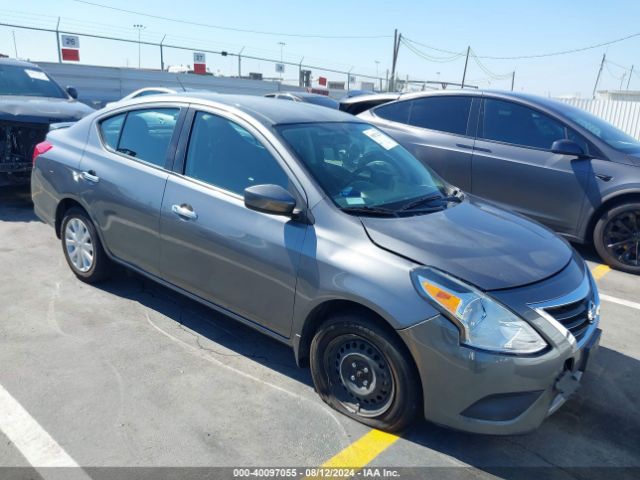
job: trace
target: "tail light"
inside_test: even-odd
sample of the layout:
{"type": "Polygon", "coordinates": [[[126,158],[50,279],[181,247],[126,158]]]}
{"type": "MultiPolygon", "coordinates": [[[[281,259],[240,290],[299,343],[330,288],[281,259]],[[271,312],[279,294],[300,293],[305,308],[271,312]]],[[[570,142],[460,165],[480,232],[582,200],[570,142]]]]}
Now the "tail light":
{"type": "Polygon", "coordinates": [[[53,146],[50,142],[46,141],[44,141],[37,144],[34,149],[32,159],[32,163],[35,164],[35,161],[38,156],[45,153],[53,148],[53,146]]]}

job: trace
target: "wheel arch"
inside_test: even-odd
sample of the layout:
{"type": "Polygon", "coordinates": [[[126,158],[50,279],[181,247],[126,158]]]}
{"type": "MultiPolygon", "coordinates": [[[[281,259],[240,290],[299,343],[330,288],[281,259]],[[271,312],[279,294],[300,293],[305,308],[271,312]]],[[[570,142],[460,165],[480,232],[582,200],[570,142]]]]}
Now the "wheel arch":
{"type": "Polygon", "coordinates": [[[634,202],[640,202],[640,190],[634,191],[619,192],[610,196],[591,214],[585,231],[583,237],[586,243],[593,243],[593,236],[596,224],[603,214],[610,209],[625,203],[634,202]]]}
{"type": "Polygon", "coordinates": [[[77,207],[81,209],[91,218],[88,213],[86,208],[78,201],[70,197],[66,197],[61,200],[56,207],[54,228],[57,238],[61,238],[61,231],[62,221],[66,212],[73,207],[77,207]]]}
{"type": "Polygon", "coordinates": [[[337,313],[349,313],[363,316],[391,335],[397,338],[418,372],[415,360],[409,349],[402,338],[386,319],[382,315],[371,308],[356,301],[343,299],[332,299],[324,301],[316,306],[307,314],[301,331],[299,340],[294,346],[295,355],[296,361],[299,366],[308,366],[311,342],[315,334],[322,325],[337,313]]]}

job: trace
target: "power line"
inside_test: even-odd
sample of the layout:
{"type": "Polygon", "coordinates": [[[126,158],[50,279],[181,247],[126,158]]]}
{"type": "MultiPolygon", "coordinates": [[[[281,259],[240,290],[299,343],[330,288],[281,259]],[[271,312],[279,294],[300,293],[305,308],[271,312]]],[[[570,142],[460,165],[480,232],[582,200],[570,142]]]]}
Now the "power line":
{"type": "Polygon", "coordinates": [[[151,14],[138,11],[130,10],[97,3],[84,0],[73,0],[75,2],[111,10],[138,15],[151,18],[178,23],[215,29],[238,32],[285,37],[314,38],[325,39],[371,39],[390,38],[392,35],[329,35],[313,34],[291,33],[276,32],[246,29],[203,23],[151,14]]]}
{"type": "Polygon", "coordinates": [[[435,57],[428,54],[418,49],[412,45],[402,37],[400,42],[407,47],[411,51],[418,56],[428,61],[443,63],[454,61],[464,56],[464,53],[457,53],[449,57],[435,57]]]}
{"type": "MultiPolygon", "coordinates": [[[[605,42],[577,48],[559,51],[536,54],[512,56],[494,56],[486,55],[478,56],[476,58],[496,60],[513,60],[539,58],[563,55],[585,51],[611,45],[613,44],[622,42],[633,38],[640,37],[640,31],[629,35],[605,42]]],[[[413,40],[409,40],[413,43],[421,46],[427,48],[444,53],[453,54],[460,53],[453,51],[435,47],[413,40]]]]}

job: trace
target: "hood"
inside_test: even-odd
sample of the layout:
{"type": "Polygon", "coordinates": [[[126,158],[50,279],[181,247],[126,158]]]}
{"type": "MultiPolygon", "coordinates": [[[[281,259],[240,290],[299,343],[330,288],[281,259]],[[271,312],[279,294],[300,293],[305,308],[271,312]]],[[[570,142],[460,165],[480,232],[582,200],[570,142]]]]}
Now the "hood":
{"type": "Polygon", "coordinates": [[[0,120],[5,121],[16,121],[34,123],[51,123],[69,121],[76,121],[95,110],[82,103],[72,99],[42,97],[20,96],[5,95],[0,97],[0,120]]]}
{"type": "Polygon", "coordinates": [[[512,288],[539,281],[551,276],[565,267],[572,257],[572,250],[566,242],[547,229],[524,218],[467,197],[465,201],[443,211],[429,214],[398,218],[361,217],[361,221],[373,242],[383,248],[426,266],[432,266],[466,281],[485,291],[512,288]]]}
{"type": "Polygon", "coordinates": [[[631,164],[636,166],[640,166],[640,152],[638,153],[636,153],[627,155],[627,157],[631,162],[630,161],[631,164]]]}

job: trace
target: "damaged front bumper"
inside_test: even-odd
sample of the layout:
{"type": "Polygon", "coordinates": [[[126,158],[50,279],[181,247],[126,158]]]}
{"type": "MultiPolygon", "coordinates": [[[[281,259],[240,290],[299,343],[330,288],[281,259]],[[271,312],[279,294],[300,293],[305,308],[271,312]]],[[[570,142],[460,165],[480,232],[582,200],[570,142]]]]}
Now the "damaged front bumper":
{"type": "Polygon", "coordinates": [[[49,129],[49,125],[33,123],[0,121],[0,175],[8,180],[19,181],[28,181],[32,166],[32,157],[34,148],[36,144],[44,140],[49,129]]]}

